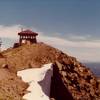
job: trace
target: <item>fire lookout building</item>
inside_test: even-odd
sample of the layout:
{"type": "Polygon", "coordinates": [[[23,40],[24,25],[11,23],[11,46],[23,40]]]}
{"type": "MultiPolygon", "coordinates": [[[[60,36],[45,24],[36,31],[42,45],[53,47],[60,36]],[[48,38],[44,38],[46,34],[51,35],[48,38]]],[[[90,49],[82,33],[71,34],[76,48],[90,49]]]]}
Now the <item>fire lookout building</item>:
{"type": "Polygon", "coordinates": [[[22,31],[18,33],[19,37],[19,45],[26,44],[38,43],[37,42],[36,36],[39,34],[35,32],[33,32],[30,30],[24,30],[26,31],[22,31]]]}

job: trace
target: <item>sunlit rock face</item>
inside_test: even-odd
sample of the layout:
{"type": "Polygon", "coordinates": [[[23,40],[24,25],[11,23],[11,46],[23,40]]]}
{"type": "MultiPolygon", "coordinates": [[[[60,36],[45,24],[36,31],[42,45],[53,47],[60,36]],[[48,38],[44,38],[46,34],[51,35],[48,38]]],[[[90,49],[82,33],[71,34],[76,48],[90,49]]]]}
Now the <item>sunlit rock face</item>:
{"type": "Polygon", "coordinates": [[[17,72],[17,75],[21,77],[23,78],[21,79],[25,82],[28,82],[29,84],[29,88],[28,86],[27,91],[29,91],[28,93],[23,96],[23,99],[29,100],[33,100],[35,97],[35,100],[49,100],[50,94],[51,77],[53,76],[53,68],[51,63],[49,64],[42,65],[44,66],[41,68],[33,68],[20,71],[17,72]]]}

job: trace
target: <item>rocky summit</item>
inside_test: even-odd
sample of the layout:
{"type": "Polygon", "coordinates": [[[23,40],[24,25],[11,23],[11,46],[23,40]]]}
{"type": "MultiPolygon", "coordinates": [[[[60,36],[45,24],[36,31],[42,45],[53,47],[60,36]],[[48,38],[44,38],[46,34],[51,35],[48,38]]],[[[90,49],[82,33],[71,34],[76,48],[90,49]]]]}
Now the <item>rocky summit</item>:
{"type": "Polygon", "coordinates": [[[74,57],[72,57],[66,54],[61,51],[43,43],[36,43],[38,44],[25,45],[15,48],[11,48],[1,52],[0,57],[0,99],[3,100],[22,100],[22,96],[24,95],[26,91],[25,91],[28,86],[28,84],[23,82],[20,77],[17,77],[16,72],[24,69],[35,68],[39,68],[43,65],[49,63],[53,63],[53,75],[51,83],[50,96],[51,100],[100,100],[100,87],[99,82],[96,77],[91,71],[91,70],[82,64],[74,57]]]}

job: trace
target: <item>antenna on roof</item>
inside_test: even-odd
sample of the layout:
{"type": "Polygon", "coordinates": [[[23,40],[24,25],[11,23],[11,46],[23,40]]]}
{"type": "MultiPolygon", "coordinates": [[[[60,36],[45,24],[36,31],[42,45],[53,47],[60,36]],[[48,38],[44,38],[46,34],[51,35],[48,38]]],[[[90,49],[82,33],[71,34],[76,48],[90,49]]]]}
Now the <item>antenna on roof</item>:
{"type": "Polygon", "coordinates": [[[21,31],[23,31],[23,28],[21,28],[21,31]]]}

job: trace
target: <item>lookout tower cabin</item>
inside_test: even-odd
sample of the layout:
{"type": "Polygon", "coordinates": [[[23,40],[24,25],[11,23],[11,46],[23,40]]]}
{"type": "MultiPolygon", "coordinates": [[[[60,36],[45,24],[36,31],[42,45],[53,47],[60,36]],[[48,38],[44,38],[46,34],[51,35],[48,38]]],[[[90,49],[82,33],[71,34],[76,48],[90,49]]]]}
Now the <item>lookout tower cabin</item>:
{"type": "Polygon", "coordinates": [[[34,32],[33,32],[30,30],[24,30],[26,31],[22,31],[18,33],[19,37],[19,43],[20,45],[24,44],[28,44],[37,43],[36,35],[37,37],[38,33],[34,32]]]}

